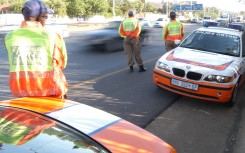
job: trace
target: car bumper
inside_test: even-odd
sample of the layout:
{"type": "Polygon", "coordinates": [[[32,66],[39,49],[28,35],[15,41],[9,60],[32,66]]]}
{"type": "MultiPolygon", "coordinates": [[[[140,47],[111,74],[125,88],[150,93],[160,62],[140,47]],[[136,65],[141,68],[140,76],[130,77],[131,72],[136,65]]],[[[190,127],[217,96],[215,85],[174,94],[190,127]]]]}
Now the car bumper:
{"type": "Polygon", "coordinates": [[[181,79],[170,74],[159,70],[155,68],[153,74],[153,80],[154,84],[162,88],[167,90],[181,95],[199,99],[217,102],[227,102],[231,99],[233,90],[234,90],[235,85],[223,85],[211,83],[203,82],[191,82],[190,80],[182,79],[181,79]],[[182,87],[177,86],[172,84],[170,80],[174,79],[182,81],[193,84],[198,85],[198,90],[187,89],[182,87]]]}
{"type": "Polygon", "coordinates": [[[164,26],[158,25],[154,25],[155,28],[162,28],[164,26]]]}

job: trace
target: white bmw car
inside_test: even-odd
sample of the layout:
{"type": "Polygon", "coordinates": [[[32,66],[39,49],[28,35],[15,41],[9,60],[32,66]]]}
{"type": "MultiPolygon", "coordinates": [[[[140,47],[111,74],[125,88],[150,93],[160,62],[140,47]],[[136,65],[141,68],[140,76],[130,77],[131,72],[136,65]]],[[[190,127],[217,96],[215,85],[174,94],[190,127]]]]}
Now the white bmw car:
{"type": "Polygon", "coordinates": [[[196,30],[186,37],[178,47],[164,54],[156,63],[153,74],[153,80],[155,85],[159,87],[181,95],[187,96],[200,99],[218,102],[225,102],[232,106],[235,103],[239,87],[245,81],[245,35],[242,30],[242,26],[238,25],[230,25],[230,28],[211,27],[203,27],[196,30]],[[232,29],[232,28],[236,28],[240,30],[232,29]]]}

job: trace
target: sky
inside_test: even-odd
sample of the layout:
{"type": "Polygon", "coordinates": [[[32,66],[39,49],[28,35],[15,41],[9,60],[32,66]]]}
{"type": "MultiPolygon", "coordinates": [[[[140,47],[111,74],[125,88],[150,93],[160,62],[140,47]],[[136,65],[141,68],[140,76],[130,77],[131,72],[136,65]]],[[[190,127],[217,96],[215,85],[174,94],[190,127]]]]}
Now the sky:
{"type": "MultiPolygon", "coordinates": [[[[197,3],[202,4],[203,4],[205,8],[206,7],[209,6],[207,7],[213,6],[218,8],[221,9],[228,11],[235,12],[245,11],[245,4],[238,3],[237,0],[194,0],[197,1],[197,3]]],[[[160,2],[163,0],[145,0],[148,2],[160,2]]],[[[176,2],[181,1],[179,0],[168,0],[171,2],[178,1],[176,2]]],[[[188,0],[186,1],[190,1],[192,0],[188,0]]],[[[182,1],[184,0],[181,0],[182,1]]]]}

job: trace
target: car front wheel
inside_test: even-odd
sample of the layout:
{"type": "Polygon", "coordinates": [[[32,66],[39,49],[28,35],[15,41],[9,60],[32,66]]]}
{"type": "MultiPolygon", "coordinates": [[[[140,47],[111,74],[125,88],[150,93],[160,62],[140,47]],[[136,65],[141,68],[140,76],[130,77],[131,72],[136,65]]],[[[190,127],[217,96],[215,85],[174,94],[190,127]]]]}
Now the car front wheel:
{"type": "Polygon", "coordinates": [[[232,96],[229,102],[228,101],[228,106],[230,106],[230,107],[234,105],[236,101],[239,87],[239,81],[237,81],[237,83],[235,85],[234,92],[233,90],[232,96]]]}

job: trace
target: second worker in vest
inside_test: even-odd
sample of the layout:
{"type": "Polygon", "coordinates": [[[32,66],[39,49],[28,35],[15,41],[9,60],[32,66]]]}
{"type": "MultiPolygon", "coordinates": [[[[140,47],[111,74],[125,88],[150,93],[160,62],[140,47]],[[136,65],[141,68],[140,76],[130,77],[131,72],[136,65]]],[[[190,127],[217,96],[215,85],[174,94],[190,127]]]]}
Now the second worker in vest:
{"type": "Polygon", "coordinates": [[[124,19],[121,24],[119,28],[119,33],[124,39],[123,46],[124,44],[124,52],[127,59],[130,72],[133,72],[134,61],[134,57],[136,62],[139,67],[139,72],[143,72],[146,71],[146,68],[144,68],[143,61],[141,55],[141,44],[139,38],[140,38],[141,26],[140,22],[135,18],[134,17],[134,13],[133,11],[129,11],[128,14],[128,18],[124,19]]]}
{"type": "Polygon", "coordinates": [[[45,6],[44,3],[38,0],[29,0],[23,5],[22,12],[25,21],[22,22],[20,28],[12,31],[6,35],[5,40],[5,45],[8,53],[10,72],[10,88],[13,96],[18,97],[32,97],[47,96],[60,98],[65,96],[68,90],[68,86],[64,75],[62,69],[66,67],[67,61],[67,53],[65,44],[63,38],[58,34],[47,29],[43,27],[48,17],[48,13],[52,13],[52,11],[45,6]]]}
{"type": "Polygon", "coordinates": [[[163,40],[165,40],[165,42],[166,52],[167,52],[177,47],[184,36],[184,31],[182,22],[176,21],[176,13],[174,12],[170,12],[170,19],[171,19],[169,23],[163,28],[163,40]]]}

